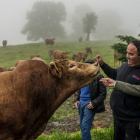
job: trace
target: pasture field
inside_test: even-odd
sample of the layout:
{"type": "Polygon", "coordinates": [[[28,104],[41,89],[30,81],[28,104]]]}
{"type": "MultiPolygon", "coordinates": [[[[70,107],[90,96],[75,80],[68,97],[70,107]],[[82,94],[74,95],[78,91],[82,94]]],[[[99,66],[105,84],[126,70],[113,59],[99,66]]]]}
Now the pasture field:
{"type": "MultiPolygon", "coordinates": [[[[40,55],[40,59],[41,58],[47,62],[48,66],[50,62],[53,61],[52,55],[50,60],[48,54],[49,50],[58,50],[70,52],[68,58],[66,58],[70,60],[72,59],[72,55],[81,52],[86,53],[85,47],[91,47],[92,49],[92,54],[88,54],[87,60],[88,59],[92,59],[97,55],[95,54],[100,54],[103,58],[105,62],[109,64],[112,68],[113,66],[114,59],[113,57],[114,51],[111,47],[114,43],[118,43],[119,42],[115,40],[111,40],[109,41],[92,41],[79,43],[78,41],[76,42],[55,42],[53,47],[47,46],[46,46],[44,42],[40,43],[35,43],[16,45],[9,45],[5,47],[7,48],[0,47],[0,66],[4,66],[6,68],[13,67],[18,60],[28,60],[30,55],[40,55]]],[[[47,126],[45,130],[42,134],[37,140],[55,140],[59,138],[59,140],[73,140],[71,139],[80,140],[81,138],[79,131],[80,131],[80,127],[78,123],[78,117],[79,117],[77,109],[73,109],[73,105],[74,103],[72,95],[69,99],[68,99],[58,108],[49,121],[47,126]],[[79,132],[74,135],[72,134],[74,138],[65,138],[70,136],[67,136],[66,137],[68,131],[68,133],[79,132]],[[46,134],[51,137],[52,137],[51,133],[52,134],[56,136],[53,136],[58,138],[50,138],[46,136],[46,139],[45,136],[46,134]],[[61,131],[66,132],[66,135],[64,132],[64,135],[60,132],[57,130],[63,130],[61,131]],[[54,126],[54,124],[64,124],[59,126],[54,126]],[[62,136],[62,138],[59,137],[62,136]]],[[[110,110],[109,101],[110,96],[108,93],[108,97],[107,97],[105,102],[106,106],[106,112],[98,115],[95,118],[95,120],[96,124],[100,123],[100,125],[103,125],[103,129],[106,125],[108,127],[112,121],[112,114],[110,110]],[[108,124],[105,123],[108,121],[108,124]]],[[[108,130],[103,130],[103,131],[105,135],[108,130]]],[[[106,77],[106,76],[101,69],[101,73],[106,77]]],[[[95,137],[95,133],[94,132],[92,137],[96,138],[95,137]]],[[[118,65],[118,63],[116,63],[116,68],[118,65]]],[[[103,134],[102,137],[106,137],[103,134]]],[[[103,138],[97,138],[99,140],[103,138]]],[[[100,132],[98,133],[102,133],[102,131],[100,132]]],[[[110,137],[110,133],[109,135],[108,137],[110,137]]],[[[108,140],[108,138],[107,139],[104,140],[108,140]]]]}
{"type": "MultiPolygon", "coordinates": [[[[53,47],[47,46],[46,46],[44,42],[40,43],[33,43],[17,45],[9,45],[5,47],[7,48],[0,47],[0,66],[4,66],[6,68],[13,67],[15,64],[17,60],[28,60],[30,55],[40,55],[41,58],[46,61],[47,65],[48,64],[52,61],[53,61],[53,57],[51,55],[51,59],[49,59],[48,53],[50,49],[54,50],[58,50],[70,52],[68,57],[67,59],[71,60],[74,53],[78,53],[81,52],[86,53],[85,47],[92,47],[92,54],[89,53],[87,59],[92,59],[98,54],[102,55],[103,58],[105,62],[109,64],[111,66],[113,66],[113,60],[114,62],[113,55],[114,51],[111,47],[111,45],[112,45],[118,41],[113,40],[109,41],[91,41],[79,43],[78,41],[76,42],[55,42],[53,47]]],[[[118,66],[118,64],[115,65],[118,66]]]]}

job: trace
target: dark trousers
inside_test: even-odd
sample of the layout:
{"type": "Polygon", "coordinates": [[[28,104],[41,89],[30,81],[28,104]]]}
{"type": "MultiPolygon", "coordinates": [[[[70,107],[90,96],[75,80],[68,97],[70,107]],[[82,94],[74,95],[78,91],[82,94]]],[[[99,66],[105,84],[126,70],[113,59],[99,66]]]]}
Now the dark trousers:
{"type": "Polygon", "coordinates": [[[119,120],[114,118],[114,140],[140,140],[140,121],[127,121],[119,120]]]}

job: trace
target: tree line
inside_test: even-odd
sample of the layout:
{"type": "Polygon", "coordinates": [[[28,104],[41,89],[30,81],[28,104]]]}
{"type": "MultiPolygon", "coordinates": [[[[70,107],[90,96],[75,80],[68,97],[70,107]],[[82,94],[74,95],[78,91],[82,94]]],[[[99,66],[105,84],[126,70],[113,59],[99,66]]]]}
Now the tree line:
{"type": "MultiPolygon", "coordinates": [[[[35,41],[40,40],[40,39],[45,40],[46,37],[52,37],[57,38],[57,37],[61,38],[66,36],[66,34],[65,29],[61,23],[65,21],[66,19],[66,15],[67,15],[65,7],[63,3],[62,2],[44,1],[37,1],[39,2],[35,2],[30,12],[29,10],[26,15],[26,18],[28,22],[26,23],[21,31],[21,33],[27,35],[27,40],[31,41],[35,41]]],[[[81,18],[83,25],[83,30],[86,35],[87,35],[86,40],[89,40],[90,36],[90,33],[94,31],[97,23],[97,15],[93,12],[88,12],[90,13],[86,13],[82,20],[81,18]]]]}
{"type": "Polygon", "coordinates": [[[88,40],[92,38],[94,39],[105,40],[114,39],[116,34],[120,34],[124,35],[129,34],[133,34],[133,32],[128,30],[121,29],[122,23],[123,23],[121,17],[120,19],[120,15],[111,9],[104,9],[97,13],[94,10],[94,6],[90,7],[91,5],[90,6],[83,3],[78,5],[74,7],[73,12],[74,13],[70,15],[66,10],[65,6],[62,2],[44,1],[37,1],[39,2],[35,2],[31,8],[31,10],[27,12],[26,16],[27,22],[23,27],[21,31],[21,33],[27,36],[27,40],[32,41],[44,40],[46,38],[55,38],[59,39],[59,38],[67,40],[73,40],[77,39],[81,36],[85,39],[83,40],[88,40]]]}

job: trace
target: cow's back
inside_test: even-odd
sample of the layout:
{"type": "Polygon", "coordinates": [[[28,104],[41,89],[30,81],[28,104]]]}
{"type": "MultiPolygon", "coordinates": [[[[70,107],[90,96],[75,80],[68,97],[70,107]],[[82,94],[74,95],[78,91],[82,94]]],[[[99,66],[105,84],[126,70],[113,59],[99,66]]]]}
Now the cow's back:
{"type": "Polygon", "coordinates": [[[25,60],[19,60],[15,63],[15,67],[22,63],[23,62],[27,61],[25,60]]]}
{"type": "Polygon", "coordinates": [[[64,59],[65,55],[63,51],[58,50],[54,50],[56,51],[53,51],[53,55],[54,59],[64,59]]]}

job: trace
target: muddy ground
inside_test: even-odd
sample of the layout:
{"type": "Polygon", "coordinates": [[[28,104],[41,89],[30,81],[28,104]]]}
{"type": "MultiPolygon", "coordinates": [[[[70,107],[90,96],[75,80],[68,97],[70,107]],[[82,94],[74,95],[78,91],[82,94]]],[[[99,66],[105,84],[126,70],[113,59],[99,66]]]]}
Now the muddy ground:
{"type": "MultiPolygon", "coordinates": [[[[77,113],[77,115],[71,116],[70,117],[59,121],[51,122],[49,121],[46,127],[46,128],[42,134],[42,135],[46,134],[49,135],[53,133],[55,129],[56,130],[60,131],[60,130],[64,131],[68,133],[77,132],[75,131],[80,131],[79,116],[77,113]]],[[[105,112],[96,114],[94,119],[93,124],[91,129],[99,127],[104,128],[106,127],[107,129],[111,124],[113,119],[112,115],[112,111],[111,111],[109,103],[110,96],[111,92],[110,94],[108,91],[107,96],[104,102],[105,104],[105,108],[106,108],[105,112]]],[[[73,100],[73,98],[71,95],[70,100],[73,100]]],[[[62,105],[61,107],[63,107],[62,105]]],[[[73,109],[75,109],[74,107],[73,109]]],[[[76,111],[78,112],[78,110],[76,111]]]]}

